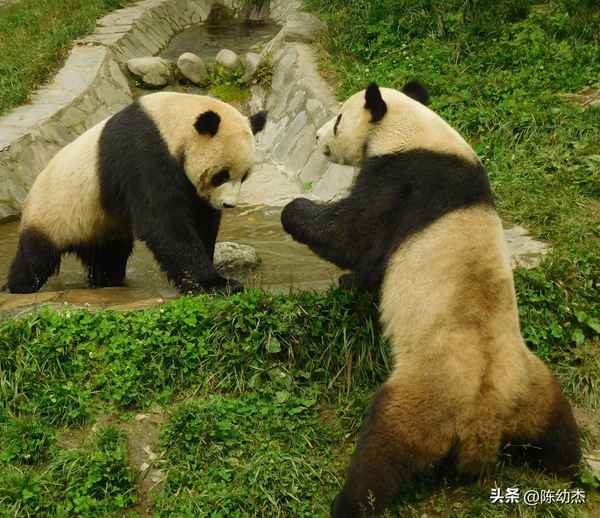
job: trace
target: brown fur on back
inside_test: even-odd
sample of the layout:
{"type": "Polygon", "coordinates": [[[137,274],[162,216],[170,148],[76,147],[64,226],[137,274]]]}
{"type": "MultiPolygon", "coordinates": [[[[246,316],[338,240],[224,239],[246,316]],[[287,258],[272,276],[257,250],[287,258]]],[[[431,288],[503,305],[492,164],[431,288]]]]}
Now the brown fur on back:
{"type": "Polygon", "coordinates": [[[546,366],[528,350],[521,336],[511,266],[500,220],[493,209],[477,206],[451,212],[399,246],[389,259],[381,294],[381,314],[385,332],[390,341],[395,364],[391,375],[378,394],[364,428],[343,489],[333,505],[334,517],[378,514],[390,504],[404,480],[451,455],[459,472],[475,475],[496,461],[499,450],[507,442],[531,445],[537,461],[551,472],[569,473],[580,460],[579,434],[570,406],[546,366]]]}

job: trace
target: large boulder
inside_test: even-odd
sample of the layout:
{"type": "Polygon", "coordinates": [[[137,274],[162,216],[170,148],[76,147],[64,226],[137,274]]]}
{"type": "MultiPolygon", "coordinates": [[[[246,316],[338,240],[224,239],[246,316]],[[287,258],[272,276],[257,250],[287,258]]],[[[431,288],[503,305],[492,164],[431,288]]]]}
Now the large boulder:
{"type": "Polygon", "coordinates": [[[190,52],[185,52],[179,57],[177,62],[177,66],[182,76],[191,82],[198,85],[203,86],[208,83],[208,79],[207,67],[201,58],[195,54],[190,52]]]}
{"type": "Polygon", "coordinates": [[[237,275],[242,274],[257,267],[260,261],[255,249],[251,246],[230,242],[220,242],[215,245],[214,263],[217,270],[223,275],[237,275]]]}
{"type": "Polygon", "coordinates": [[[127,61],[127,66],[129,70],[133,75],[141,80],[146,85],[154,87],[161,87],[166,85],[173,80],[173,72],[171,63],[164,59],[159,57],[145,57],[141,58],[134,58],[127,61]]]}
{"type": "Polygon", "coordinates": [[[224,68],[229,71],[233,71],[240,68],[241,64],[239,56],[235,52],[228,49],[223,49],[216,55],[216,63],[224,68]]]}

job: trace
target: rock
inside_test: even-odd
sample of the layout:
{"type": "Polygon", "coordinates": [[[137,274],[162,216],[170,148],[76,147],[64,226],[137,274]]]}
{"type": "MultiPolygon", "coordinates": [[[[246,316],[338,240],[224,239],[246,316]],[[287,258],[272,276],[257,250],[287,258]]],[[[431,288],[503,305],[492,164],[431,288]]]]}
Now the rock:
{"type": "Polygon", "coordinates": [[[272,163],[264,163],[254,167],[253,171],[246,182],[243,185],[240,196],[239,205],[246,206],[262,205],[275,206],[283,206],[296,197],[302,195],[302,190],[298,182],[288,177],[283,169],[272,163]]]}
{"type": "Polygon", "coordinates": [[[262,59],[261,55],[256,53],[247,53],[244,58],[245,72],[242,80],[246,82],[250,80],[253,77],[261,63],[262,59]]]}
{"type": "Polygon", "coordinates": [[[511,255],[512,268],[521,267],[529,269],[534,268],[540,264],[544,257],[550,249],[549,245],[533,238],[525,228],[520,226],[515,226],[505,230],[505,235],[511,255]]]}
{"type": "Polygon", "coordinates": [[[255,22],[264,22],[269,19],[270,11],[270,2],[266,1],[261,4],[256,5],[251,7],[247,9],[245,17],[248,21],[255,22]]]}
{"type": "Polygon", "coordinates": [[[283,29],[287,41],[298,41],[308,43],[315,41],[320,33],[326,28],[325,24],[315,16],[309,13],[299,12],[290,19],[285,25],[283,29]]]}
{"type": "Polygon", "coordinates": [[[320,33],[324,31],[326,25],[314,15],[304,12],[298,12],[290,18],[279,33],[265,48],[265,52],[274,53],[281,48],[285,41],[294,42],[312,43],[317,39],[320,33]]]}
{"type": "Polygon", "coordinates": [[[240,67],[241,63],[238,55],[234,52],[228,49],[223,49],[216,55],[216,63],[220,65],[226,69],[232,71],[240,67]]]}
{"type": "Polygon", "coordinates": [[[146,57],[142,58],[134,58],[127,61],[127,66],[130,72],[135,76],[139,78],[146,84],[150,86],[159,87],[167,85],[173,78],[173,74],[171,64],[165,59],[158,57],[146,57]]]}
{"type": "Polygon", "coordinates": [[[228,242],[220,242],[215,245],[214,263],[217,270],[223,275],[243,272],[257,267],[260,261],[255,249],[251,246],[228,242]]]}
{"type": "Polygon", "coordinates": [[[356,172],[352,167],[335,164],[330,164],[325,173],[315,184],[311,192],[317,199],[329,202],[340,198],[346,196],[351,188],[356,172]]]}
{"type": "Polygon", "coordinates": [[[208,77],[206,65],[200,57],[190,52],[186,52],[179,57],[177,62],[177,66],[182,75],[187,79],[193,83],[202,86],[206,85],[208,82],[208,77]]]}

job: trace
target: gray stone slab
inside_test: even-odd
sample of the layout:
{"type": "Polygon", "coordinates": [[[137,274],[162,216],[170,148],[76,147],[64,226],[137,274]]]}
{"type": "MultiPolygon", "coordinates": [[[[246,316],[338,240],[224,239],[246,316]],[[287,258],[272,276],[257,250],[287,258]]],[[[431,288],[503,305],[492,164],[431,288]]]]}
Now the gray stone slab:
{"type": "Polygon", "coordinates": [[[335,164],[330,164],[325,173],[315,184],[311,192],[314,196],[323,201],[331,201],[347,195],[355,177],[356,172],[354,168],[335,164]]]}
{"type": "Polygon", "coordinates": [[[272,154],[273,158],[279,163],[284,163],[297,141],[299,134],[306,124],[307,120],[306,112],[300,112],[292,122],[283,135],[283,137],[276,146],[272,154]]]}
{"type": "Polygon", "coordinates": [[[303,185],[309,183],[311,184],[311,192],[314,183],[320,179],[329,165],[329,163],[327,159],[319,149],[315,148],[306,163],[302,168],[300,172],[299,178],[303,185]]]}
{"type": "Polygon", "coordinates": [[[282,206],[301,194],[301,188],[299,184],[287,177],[283,170],[271,163],[266,163],[255,167],[252,173],[244,185],[240,194],[240,205],[259,205],[282,206]]]}
{"type": "Polygon", "coordinates": [[[528,230],[520,226],[515,226],[505,230],[505,235],[511,254],[513,268],[517,267],[532,268],[537,267],[550,249],[550,245],[536,240],[530,235],[528,230]]]}
{"type": "Polygon", "coordinates": [[[291,176],[298,177],[300,173],[307,163],[309,158],[314,151],[316,139],[316,130],[314,126],[310,125],[306,125],[302,130],[297,139],[294,147],[285,163],[285,168],[291,176]]]}

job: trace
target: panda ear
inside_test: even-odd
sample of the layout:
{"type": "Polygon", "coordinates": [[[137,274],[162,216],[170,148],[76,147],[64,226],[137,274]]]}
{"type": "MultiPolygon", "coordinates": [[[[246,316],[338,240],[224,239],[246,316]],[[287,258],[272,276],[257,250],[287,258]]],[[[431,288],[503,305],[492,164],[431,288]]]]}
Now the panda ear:
{"type": "Polygon", "coordinates": [[[266,111],[260,111],[249,118],[253,134],[255,135],[263,130],[266,124],[268,112],[266,111]]]}
{"type": "Polygon", "coordinates": [[[221,120],[221,118],[216,112],[212,111],[208,111],[199,115],[194,125],[195,129],[201,134],[205,134],[213,137],[217,134],[221,120]]]}
{"type": "Polygon", "coordinates": [[[381,91],[376,83],[371,83],[366,90],[365,99],[365,108],[371,112],[372,117],[371,122],[375,123],[381,120],[385,115],[387,111],[387,106],[381,94],[381,91]]]}
{"type": "Polygon", "coordinates": [[[424,105],[428,105],[430,100],[429,94],[426,88],[418,81],[412,80],[405,84],[402,90],[404,94],[416,100],[424,105]]]}

